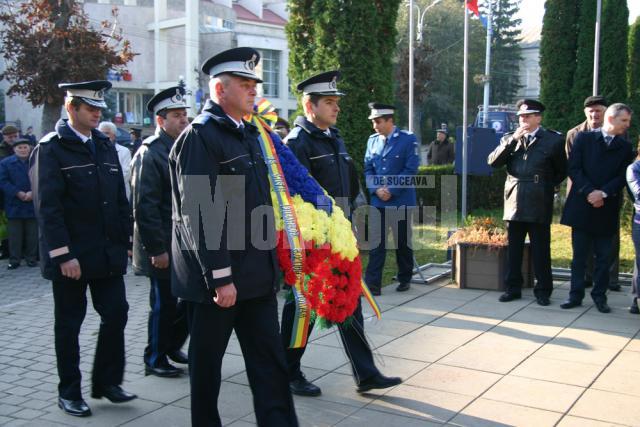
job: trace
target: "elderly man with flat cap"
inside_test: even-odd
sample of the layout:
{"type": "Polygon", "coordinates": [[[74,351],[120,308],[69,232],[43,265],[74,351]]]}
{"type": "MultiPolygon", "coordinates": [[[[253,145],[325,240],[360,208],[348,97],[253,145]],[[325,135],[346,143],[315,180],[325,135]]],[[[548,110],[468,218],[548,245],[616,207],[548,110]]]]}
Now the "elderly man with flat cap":
{"type": "MultiPolygon", "coordinates": [[[[2,135],[2,140],[0,143],[0,160],[2,160],[13,155],[13,144],[19,137],[19,132],[18,128],[12,125],[5,125],[0,132],[2,135]]],[[[0,241],[0,259],[4,259],[9,257],[9,242],[7,238],[5,238],[0,241]]],[[[4,216],[4,205],[5,203],[3,194],[0,190],[0,217],[4,216]]]]}
{"type": "MultiPolygon", "coordinates": [[[[360,189],[354,164],[335,125],[340,110],[339,101],[344,94],[338,90],[337,83],[340,77],[340,71],[328,71],[313,76],[299,83],[297,88],[302,94],[302,103],[305,115],[296,118],[294,128],[285,140],[288,146],[319,184],[338,202],[348,215],[360,189]]],[[[359,301],[350,324],[338,324],[338,330],[356,382],[358,392],[365,392],[374,389],[384,389],[401,383],[401,378],[384,376],[375,365],[371,348],[365,337],[361,303],[359,301]]],[[[290,388],[294,394],[304,396],[317,396],[321,394],[321,389],[306,378],[301,369],[301,359],[307,347],[289,348],[295,319],[295,304],[292,298],[287,298],[283,308],[281,330],[289,371],[290,388]]],[[[310,322],[308,334],[312,331],[314,323],[310,322]]]]}
{"type": "Polygon", "coordinates": [[[542,306],[548,306],[553,288],[550,251],[550,225],[552,221],[554,190],[566,177],[567,162],[564,151],[564,142],[562,134],[541,127],[542,116],[545,106],[537,100],[524,99],[517,102],[519,125],[515,132],[505,134],[501,140],[499,145],[488,157],[488,164],[495,168],[506,166],[507,172],[504,193],[504,219],[507,223],[508,237],[508,246],[507,250],[508,262],[505,276],[506,290],[499,298],[499,302],[507,302],[521,298],[521,289],[523,284],[522,263],[525,238],[529,236],[536,280],[534,291],[537,303],[542,306]]]}
{"type": "Polygon", "coordinates": [[[449,132],[446,123],[442,123],[440,127],[436,131],[436,139],[430,143],[427,159],[429,165],[437,165],[450,164],[454,162],[455,156],[453,144],[449,142],[448,137],[449,132]]]}
{"type": "Polygon", "coordinates": [[[242,118],[252,113],[257,92],[255,86],[263,81],[254,73],[261,55],[255,50],[246,46],[221,52],[204,62],[201,70],[210,76],[210,97],[203,110],[177,139],[168,157],[173,199],[172,274],[172,291],[175,296],[186,301],[190,325],[189,366],[191,389],[191,421],[193,426],[220,426],[221,420],[217,405],[221,382],[221,364],[231,333],[235,331],[242,350],[252,394],[257,424],[267,426],[294,426],[298,425],[289,385],[284,353],[279,332],[276,292],[279,288],[279,275],[275,247],[275,225],[273,215],[264,216],[251,214],[272,211],[268,171],[258,140],[258,129],[242,118]]]}
{"type": "Polygon", "coordinates": [[[103,93],[112,86],[107,80],[86,82],[59,84],[66,91],[65,108],[69,118],[57,121],[55,129],[40,141],[30,158],[30,175],[36,213],[40,231],[40,253],[43,276],[52,281],[55,312],[55,343],[58,372],[60,377],[58,406],[69,415],[86,416],[92,414],[81,393],[80,358],[78,336],[87,308],[86,290],[90,289],[93,305],[101,319],[92,375],[92,397],[99,399],[103,397],[115,403],[126,402],[137,397],[121,389],[125,365],[124,334],[128,309],[123,276],[126,272],[131,235],[130,210],[126,196],[122,172],[114,146],[105,135],[96,129],[100,120],[102,109],[107,108],[103,93]]]}
{"type": "Polygon", "coordinates": [[[155,116],[156,126],[155,134],[145,139],[133,158],[132,165],[132,201],[134,224],[133,253],[133,268],[135,273],[149,277],[150,281],[148,331],[148,342],[144,352],[145,374],[163,377],[174,377],[183,373],[181,369],[171,364],[168,360],[185,365],[188,359],[181,349],[187,338],[186,310],[183,303],[178,301],[171,291],[170,261],[172,224],[171,180],[169,176],[168,157],[175,140],[189,124],[187,116],[187,106],[184,99],[185,91],[181,86],[175,86],[161,91],[149,100],[146,108],[155,116]]]}

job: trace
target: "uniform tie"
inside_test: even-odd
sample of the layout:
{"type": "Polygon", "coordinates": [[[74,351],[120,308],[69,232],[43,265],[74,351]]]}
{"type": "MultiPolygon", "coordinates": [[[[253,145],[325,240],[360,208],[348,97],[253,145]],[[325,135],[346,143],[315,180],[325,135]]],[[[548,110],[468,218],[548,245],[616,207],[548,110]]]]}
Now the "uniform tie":
{"type": "Polygon", "coordinates": [[[605,137],[605,141],[607,146],[609,146],[611,142],[613,139],[613,137],[608,135],[606,136],[605,137]]]}
{"type": "Polygon", "coordinates": [[[93,156],[95,156],[96,152],[96,149],[94,141],[90,138],[88,140],[87,138],[86,144],[90,151],[93,156]]]}

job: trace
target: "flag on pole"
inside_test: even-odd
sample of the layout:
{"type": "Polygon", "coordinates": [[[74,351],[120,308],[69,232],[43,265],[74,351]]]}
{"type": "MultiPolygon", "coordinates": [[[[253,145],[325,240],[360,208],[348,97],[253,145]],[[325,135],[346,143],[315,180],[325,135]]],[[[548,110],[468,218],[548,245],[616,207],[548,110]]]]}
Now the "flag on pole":
{"type": "Polygon", "coordinates": [[[466,7],[471,11],[478,17],[480,18],[479,8],[478,4],[478,0],[467,0],[466,3],[466,7]]]}
{"type": "Polygon", "coordinates": [[[481,15],[479,11],[478,0],[467,0],[466,3],[466,7],[478,17],[484,27],[487,28],[488,22],[486,17],[481,15]]]}

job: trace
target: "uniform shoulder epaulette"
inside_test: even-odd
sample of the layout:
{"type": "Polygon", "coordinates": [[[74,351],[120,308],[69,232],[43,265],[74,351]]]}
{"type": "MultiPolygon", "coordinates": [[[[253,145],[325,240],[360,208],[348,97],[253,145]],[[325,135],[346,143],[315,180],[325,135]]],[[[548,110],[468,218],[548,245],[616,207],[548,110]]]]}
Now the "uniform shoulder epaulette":
{"type": "Polygon", "coordinates": [[[144,145],[150,145],[154,143],[158,140],[161,139],[155,134],[152,135],[144,139],[142,143],[144,145]]]}
{"type": "Polygon", "coordinates": [[[512,132],[508,132],[504,133],[504,136],[511,135],[512,135],[516,132],[514,131],[510,131],[512,132]]]}
{"type": "Polygon", "coordinates": [[[546,129],[549,131],[559,135],[562,135],[562,132],[556,131],[558,130],[550,129],[546,129]]]}
{"type": "Polygon", "coordinates": [[[297,138],[302,128],[297,126],[293,128],[286,137],[283,142],[287,143],[289,141],[293,139],[297,139],[297,138]]]}
{"type": "Polygon", "coordinates": [[[202,126],[203,125],[210,119],[212,118],[212,114],[205,112],[201,112],[191,123],[193,124],[202,126]]]}
{"type": "Polygon", "coordinates": [[[413,135],[414,133],[407,130],[402,129],[401,131],[400,129],[400,132],[408,135],[413,135]]]}
{"type": "Polygon", "coordinates": [[[378,133],[373,133],[375,134],[372,134],[367,138],[370,139],[379,135],[378,133]]]}
{"type": "Polygon", "coordinates": [[[57,139],[57,132],[50,132],[40,139],[39,143],[42,144],[48,143],[52,141],[57,139]]]}

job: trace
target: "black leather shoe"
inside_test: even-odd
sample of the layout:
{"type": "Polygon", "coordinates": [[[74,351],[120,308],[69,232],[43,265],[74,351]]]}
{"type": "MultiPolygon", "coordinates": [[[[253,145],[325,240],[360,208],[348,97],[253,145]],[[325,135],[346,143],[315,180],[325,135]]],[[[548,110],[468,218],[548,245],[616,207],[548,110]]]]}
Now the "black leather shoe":
{"type": "Polygon", "coordinates": [[[633,303],[629,309],[629,313],[634,314],[640,314],[640,310],[637,304],[636,302],[634,305],[633,303]]]}
{"type": "Polygon", "coordinates": [[[374,296],[380,296],[381,294],[381,289],[379,288],[370,288],[370,293],[374,296]]]}
{"type": "Polygon", "coordinates": [[[610,307],[608,305],[605,301],[598,301],[600,302],[595,302],[595,305],[598,311],[602,313],[610,313],[611,311],[610,307]]]}
{"type": "Polygon", "coordinates": [[[321,389],[317,386],[307,380],[304,374],[300,373],[299,377],[289,382],[290,389],[293,394],[301,396],[317,396],[321,395],[321,389]]]}
{"type": "Polygon", "coordinates": [[[176,351],[168,353],[168,355],[169,359],[176,363],[183,364],[188,364],[188,357],[185,353],[180,350],[176,350],[176,351]]]}
{"type": "Polygon", "coordinates": [[[145,364],[145,375],[154,375],[160,377],[176,377],[183,373],[183,370],[170,364],[167,362],[156,367],[145,364]]]}
{"type": "Polygon", "coordinates": [[[401,292],[402,292],[406,291],[410,289],[410,283],[406,282],[407,283],[401,283],[396,287],[396,291],[401,292]]]}
{"type": "Polygon", "coordinates": [[[563,309],[572,309],[570,308],[578,307],[582,305],[582,303],[578,301],[576,301],[568,300],[559,305],[563,309]]]}
{"type": "Polygon", "coordinates": [[[16,269],[20,267],[20,264],[14,263],[16,264],[9,263],[11,264],[8,264],[7,268],[8,270],[12,270],[16,269]]]}
{"type": "Polygon", "coordinates": [[[549,297],[544,296],[540,296],[536,298],[536,300],[537,304],[541,306],[548,306],[550,305],[550,301],[549,297]]]}
{"type": "Polygon", "coordinates": [[[521,294],[518,294],[506,292],[499,297],[499,302],[508,302],[519,299],[521,298],[521,294]]]}
{"type": "Polygon", "coordinates": [[[82,399],[78,400],[70,400],[59,397],[58,400],[58,407],[68,414],[73,416],[82,417],[91,416],[91,411],[89,407],[86,402],[82,399]]]}
{"type": "Polygon", "coordinates": [[[387,377],[381,374],[379,374],[363,381],[358,385],[357,390],[358,393],[363,393],[373,389],[383,389],[395,386],[401,384],[402,382],[401,378],[397,377],[387,377]]]}
{"type": "Polygon", "coordinates": [[[137,395],[124,391],[120,386],[116,385],[112,385],[110,386],[104,386],[99,388],[95,388],[92,392],[91,396],[95,399],[101,399],[103,396],[113,403],[121,403],[130,401],[137,398],[137,395]]]}
{"type": "Polygon", "coordinates": [[[27,261],[27,266],[30,267],[34,267],[38,266],[38,262],[36,261],[27,261]]]}
{"type": "Polygon", "coordinates": [[[619,292],[622,290],[621,287],[621,285],[617,283],[613,284],[610,284],[608,287],[608,288],[610,291],[619,292]]]}

